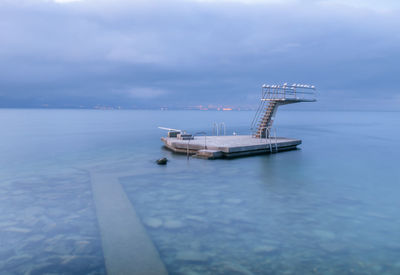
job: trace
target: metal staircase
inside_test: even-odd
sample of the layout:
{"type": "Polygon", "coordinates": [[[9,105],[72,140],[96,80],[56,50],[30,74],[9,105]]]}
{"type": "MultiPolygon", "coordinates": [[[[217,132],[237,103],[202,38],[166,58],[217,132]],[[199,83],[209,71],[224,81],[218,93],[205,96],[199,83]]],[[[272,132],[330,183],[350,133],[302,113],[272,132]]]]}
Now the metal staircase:
{"type": "Polygon", "coordinates": [[[259,121],[257,125],[257,129],[255,133],[255,137],[257,138],[266,137],[266,131],[272,126],[273,120],[274,115],[277,109],[278,105],[276,101],[270,101],[265,109],[265,113],[264,114],[259,121]]]}
{"type": "Polygon", "coordinates": [[[261,101],[252,122],[251,127],[254,138],[269,138],[269,134],[273,123],[276,112],[279,106],[289,104],[301,102],[312,102],[316,101],[315,96],[315,87],[310,85],[296,84],[289,85],[286,83],[282,85],[262,85],[262,92],[261,101]]]}

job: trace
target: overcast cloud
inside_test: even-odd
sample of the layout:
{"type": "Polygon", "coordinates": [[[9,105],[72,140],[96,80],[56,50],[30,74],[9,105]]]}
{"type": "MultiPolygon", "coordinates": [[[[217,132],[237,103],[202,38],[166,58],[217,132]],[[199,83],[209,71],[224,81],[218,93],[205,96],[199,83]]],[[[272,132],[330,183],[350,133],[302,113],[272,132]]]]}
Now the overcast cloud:
{"type": "Polygon", "coordinates": [[[309,108],[400,110],[400,94],[397,87],[400,55],[400,5],[395,1],[374,1],[252,0],[197,1],[193,0],[170,1],[84,0],[79,1],[63,0],[0,0],[0,107],[39,107],[45,104],[54,107],[70,107],[102,105],[129,107],[181,107],[200,104],[253,105],[257,104],[261,84],[300,83],[317,85],[320,95],[319,104],[309,104],[309,108]]]}

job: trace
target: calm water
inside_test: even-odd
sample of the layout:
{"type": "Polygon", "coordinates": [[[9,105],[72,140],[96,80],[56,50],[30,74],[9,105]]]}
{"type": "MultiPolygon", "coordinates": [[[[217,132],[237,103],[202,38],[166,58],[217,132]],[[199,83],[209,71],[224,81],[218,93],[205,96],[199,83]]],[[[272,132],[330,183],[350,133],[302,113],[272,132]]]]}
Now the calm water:
{"type": "Polygon", "coordinates": [[[399,158],[400,112],[293,112],[283,107],[278,113],[276,123],[278,135],[303,139],[301,150],[230,160],[201,160],[173,154],[162,148],[160,138],[164,133],[157,126],[185,129],[191,132],[204,131],[211,133],[213,121],[226,122],[228,135],[234,132],[246,134],[254,112],[140,111],[48,110],[0,110],[0,274],[106,274],[97,217],[91,190],[90,170],[94,167],[133,175],[121,178],[121,183],[168,270],[172,274],[400,274],[400,181],[399,158]],[[166,167],[155,166],[154,160],[163,156],[171,159],[166,167]]]}

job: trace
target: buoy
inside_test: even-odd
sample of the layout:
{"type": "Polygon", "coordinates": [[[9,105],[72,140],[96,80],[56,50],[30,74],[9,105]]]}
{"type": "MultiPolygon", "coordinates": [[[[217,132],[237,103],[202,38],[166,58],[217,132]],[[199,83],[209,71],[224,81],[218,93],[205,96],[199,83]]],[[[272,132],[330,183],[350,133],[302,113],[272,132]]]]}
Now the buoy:
{"type": "Polygon", "coordinates": [[[164,158],[159,159],[155,162],[159,165],[166,165],[168,161],[168,159],[164,157],[164,158]]]}

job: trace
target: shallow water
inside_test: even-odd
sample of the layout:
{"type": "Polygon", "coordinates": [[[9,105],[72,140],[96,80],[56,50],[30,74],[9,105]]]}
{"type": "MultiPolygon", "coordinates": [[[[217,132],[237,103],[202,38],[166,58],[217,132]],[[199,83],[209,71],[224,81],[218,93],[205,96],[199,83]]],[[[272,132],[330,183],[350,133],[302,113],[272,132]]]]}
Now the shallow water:
{"type": "Polygon", "coordinates": [[[400,214],[398,155],[400,151],[397,145],[400,126],[400,113],[380,112],[294,112],[284,108],[278,112],[276,123],[278,135],[302,139],[301,149],[283,153],[227,160],[206,161],[173,154],[161,147],[160,137],[164,134],[157,126],[185,129],[191,132],[204,131],[211,133],[213,121],[226,123],[228,133],[248,134],[248,126],[252,118],[253,112],[147,111],[35,110],[0,110],[1,135],[0,140],[0,269],[4,274],[81,273],[101,274],[106,273],[90,182],[90,172],[93,168],[133,174],[120,180],[128,196],[171,274],[303,274],[308,273],[339,274],[400,274],[400,214]],[[156,166],[153,161],[163,155],[171,159],[166,167],[156,166]]]}

